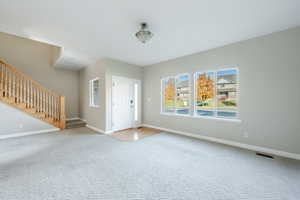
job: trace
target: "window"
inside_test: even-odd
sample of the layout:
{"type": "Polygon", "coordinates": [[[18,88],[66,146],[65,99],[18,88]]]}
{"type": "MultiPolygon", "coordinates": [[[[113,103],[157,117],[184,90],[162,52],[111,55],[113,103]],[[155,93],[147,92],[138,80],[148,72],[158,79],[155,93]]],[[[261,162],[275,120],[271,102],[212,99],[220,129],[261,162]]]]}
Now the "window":
{"type": "Polygon", "coordinates": [[[95,78],[97,79],[90,80],[89,83],[90,102],[90,107],[99,107],[100,103],[100,99],[99,82],[99,78],[95,78]]]}
{"type": "Polygon", "coordinates": [[[208,72],[204,73],[195,73],[195,114],[201,116],[214,116],[215,114],[215,73],[213,72],[208,72]]]}
{"type": "Polygon", "coordinates": [[[227,69],[214,72],[195,73],[195,112],[196,116],[222,117],[223,118],[237,118],[237,89],[238,85],[237,78],[238,73],[237,69],[227,69]]]}
{"type": "Polygon", "coordinates": [[[237,69],[231,69],[227,70],[217,71],[217,116],[220,117],[234,118],[237,117],[237,86],[238,88],[237,76],[238,72],[237,69]]]}
{"type": "Polygon", "coordinates": [[[167,77],[169,78],[162,79],[162,112],[168,113],[172,113],[175,112],[175,78],[173,77],[167,77]]]}
{"type": "Polygon", "coordinates": [[[221,118],[238,118],[238,69],[224,69],[224,70],[201,72],[196,72],[194,75],[194,110],[191,110],[191,97],[192,95],[190,81],[190,74],[181,74],[174,77],[169,77],[162,79],[162,113],[185,115],[192,115],[193,112],[195,116],[216,117],[221,118]]]}
{"type": "Polygon", "coordinates": [[[188,74],[182,74],[175,77],[169,77],[162,79],[162,112],[167,113],[172,113],[177,114],[186,115],[190,114],[190,98],[191,94],[190,87],[190,75],[188,74]]]}
{"type": "Polygon", "coordinates": [[[176,113],[178,114],[182,114],[186,115],[190,114],[190,91],[190,75],[188,74],[182,74],[177,76],[176,77],[176,100],[175,98],[176,106],[176,113]]]}

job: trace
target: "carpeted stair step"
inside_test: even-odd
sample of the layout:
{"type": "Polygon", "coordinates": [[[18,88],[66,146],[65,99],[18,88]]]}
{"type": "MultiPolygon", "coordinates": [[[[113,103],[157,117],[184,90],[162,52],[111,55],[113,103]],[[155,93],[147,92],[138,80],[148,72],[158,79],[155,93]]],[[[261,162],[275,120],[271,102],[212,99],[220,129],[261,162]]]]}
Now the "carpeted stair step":
{"type": "Polygon", "coordinates": [[[68,120],[66,123],[66,128],[68,129],[77,128],[84,127],[86,126],[86,122],[85,122],[81,120],[68,120]]]}

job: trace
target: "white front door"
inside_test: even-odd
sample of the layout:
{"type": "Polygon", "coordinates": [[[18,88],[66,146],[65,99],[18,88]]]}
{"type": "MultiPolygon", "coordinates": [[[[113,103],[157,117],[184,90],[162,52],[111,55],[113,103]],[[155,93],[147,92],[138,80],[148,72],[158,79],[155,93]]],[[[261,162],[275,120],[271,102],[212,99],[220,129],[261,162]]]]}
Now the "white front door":
{"type": "Polygon", "coordinates": [[[141,105],[140,101],[141,99],[141,81],[139,80],[130,79],[125,77],[113,76],[112,79],[112,125],[113,131],[123,130],[126,129],[136,127],[140,125],[141,105]]]}

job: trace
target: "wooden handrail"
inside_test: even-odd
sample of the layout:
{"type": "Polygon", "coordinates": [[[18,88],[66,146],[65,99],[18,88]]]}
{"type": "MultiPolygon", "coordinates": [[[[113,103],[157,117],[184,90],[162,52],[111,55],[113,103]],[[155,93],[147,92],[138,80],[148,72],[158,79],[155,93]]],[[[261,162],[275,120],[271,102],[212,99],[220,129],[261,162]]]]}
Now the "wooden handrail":
{"type": "Polygon", "coordinates": [[[39,87],[42,88],[50,93],[53,93],[55,95],[60,96],[59,94],[45,87],[38,82],[32,79],[31,77],[20,71],[15,67],[1,60],[0,59],[0,63],[5,65],[5,66],[9,68],[15,72],[19,74],[29,80],[30,80],[39,87]]]}
{"type": "Polygon", "coordinates": [[[15,67],[8,64],[1,60],[0,61],[0,99],[7,103],[35,116],[56,126],[62,129],[66,128],[65,127],[65,97],[60,95],[45,87],[27,75],[20,71],[15,67]]]}

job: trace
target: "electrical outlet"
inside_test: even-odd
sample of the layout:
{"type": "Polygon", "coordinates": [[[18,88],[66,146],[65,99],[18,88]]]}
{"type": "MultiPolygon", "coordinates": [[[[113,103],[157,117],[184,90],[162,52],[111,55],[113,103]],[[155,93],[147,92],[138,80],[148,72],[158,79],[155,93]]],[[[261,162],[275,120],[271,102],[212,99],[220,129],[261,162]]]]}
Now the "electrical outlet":
{"type": "Polygon", "coordinates": [[[247,138],[249,137],[248,131],[247,133],[246,130],[243,134],[244,137],[247,138]]]}
{"type": "Polygon", "coordinates": [[[23,128],[23,124],[19,124],[19,128],[22,129],[23,128]]]}

